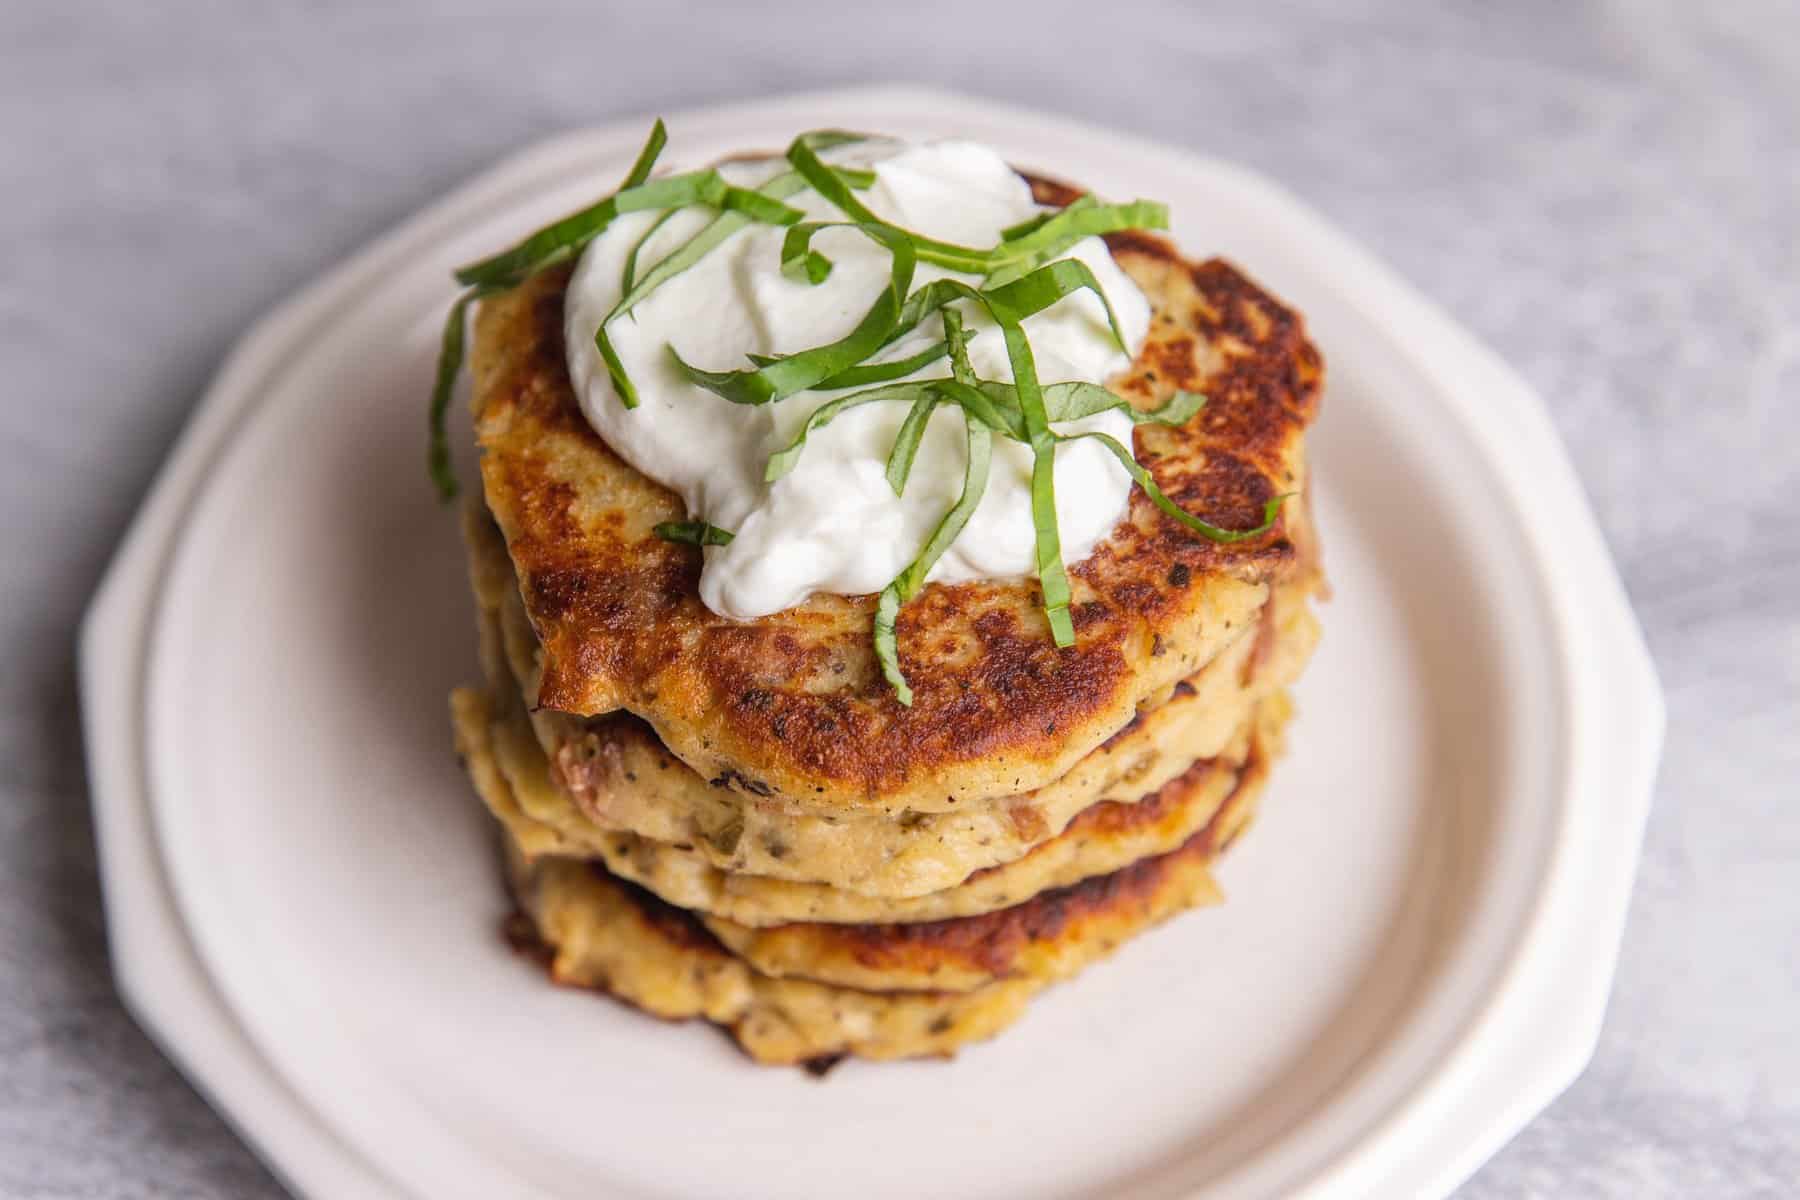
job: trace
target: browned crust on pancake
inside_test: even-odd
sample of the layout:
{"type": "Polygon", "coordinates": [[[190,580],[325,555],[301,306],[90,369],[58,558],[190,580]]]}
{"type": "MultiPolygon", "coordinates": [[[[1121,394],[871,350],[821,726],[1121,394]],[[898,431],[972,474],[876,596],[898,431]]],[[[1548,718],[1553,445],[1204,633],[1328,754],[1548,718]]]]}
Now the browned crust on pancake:
{"type": "MultiPolygon", "coordinates": [[[[1273,747],[1258,742],[1233,787],[1205,825],[1175,849],[1063,887],[1047,890],[1012,906],[977,915],[914,923],[827,924],[806,922],[751,929],[711,920],[705,922],[732,952],[767,974],[808,978],[836,985],[894,990],[967,990],[1016,976],[1058,974],[1058,962],[1078,945],[1107,937],[1107,931],[1151,911],[1213,859],[1236,837],[1267,780],[1273,747]]],[[[1136,822],[1138,805],[1102,805],[1112,811],[1096,817],[1095,824],[1136,822]]],[[[1172,804],[1183,790],[1172,785],[1167,791],[1172,804]]],[[[1146,806],[1161,802],[1161,793],[1142,802],[1146,806]]]]}
{"type": "MultiPolygon", "coordinates": [[[[770,617],[740,623],[712,614],[698,599],[699,552],[654,538],[651,525],[683,516],[680,500],[619,461],[582,417],[563,363],[562,298],[568,271],[552,271],[482,306],[473,360],[486,498],[504,531],[545,656],[540,705],[588,715],[625,707],[648,719],[674,753],[710,777],[734,773],[752,791],[892,809],[910,796],[976,798],[1026,790],[1052,778],[1130,719],[1141,696],[1195,670],[1216,648],[1220,623],[1255,609],[1266,581],[1295,568],[1296,505],[1263,537],[1225,547],[1192,536],[1134,491],[1128,516],[1094,554],[1071,569],[1077,645],[1060,651],[1050,642],[1034,581],[930,586],[901,612],[898,640],[916,702],[903,708],[874,668],[868,642],[874,598],[821,595],[770,617]]],[[[1303,487],[1301,436],[1316,410],[1322,367],[1299,318],[1221,259],[1189,264],[1162,238],[1133,234],[1111,238],[1114,255],[1151,298],[1156,311],[1150,336],[1132,369],[1112,385],[1136,406],[1153,407],[1179,388],[1204,391],[1211,402],[1182,429],[1141,426],[1134,437],[1138,458],[1175,502],[1225,527],[1253,525],[1269,497],[1303,487]]]]}
{"type": "MultiPolygon", "coordinates": [[[[1188,804],[1209,778],[1219,771],[1233,769],[1233,764],[1211,758],[1197,760],[1182,773],[1151,792],[1134,801],[1101,801],[1081,811],[1052,841],[1117,836],[1160,823],[1188,804]]],[[[1007,864],[996,864],[973,871],[967,881],[975,881],[1004,869],[1007,864]]],[[[1050,845],[1048,841],[1030,851],[1036,853],[1050,845]]]]}
{"type": "MultiPolygon", "coordinates": [[[[1061,922],[1024,970],[939,989],[903,984],[864,987],[803,977],[763,974],[684,912],[600,870],[566,858],[529,862],[509,852],[508,869],[517,903],[536,928],[536,939],[513,938],[547,962],[552,979],[561,984],[604,989],[627,1003],[668,1020],[700,1016],[727,1028],[745,1051],[760,1062],[793,1064],[844,1053],[877,1059],[952,1054],[962,1045],[991,1036],[1019,1017],[1032,994],[1108,955],[1122,942],[1185,909],[1220,901],[1205,857],[1179,854],[1164,856],[1166,867],[1120,887],[1120,902],[1097,902],[1061,922]]],[[[1220,821],[1222,842],[1247,818],[1249,803],[1234,803],[1235,819],[1220,821]]]]}
{"type": "MultiPolygon", "coordinates": [[[[861,966],[876,970],[956,968],[996,978],[1013,974],[1027,947],[1056,940],[1098,915],[1130,906],[1141,908],[1183,859],[1208,859],[1218,851],[1225,807],[1202,830],[1176,850],[1069,886],[1044,892],[1012,907],[974,916],[911,924],[813,925],[841,944],[861,966]]],[[[795,926],[778,926],[758,933],[764,937],[778,937],[795,926]]]]}

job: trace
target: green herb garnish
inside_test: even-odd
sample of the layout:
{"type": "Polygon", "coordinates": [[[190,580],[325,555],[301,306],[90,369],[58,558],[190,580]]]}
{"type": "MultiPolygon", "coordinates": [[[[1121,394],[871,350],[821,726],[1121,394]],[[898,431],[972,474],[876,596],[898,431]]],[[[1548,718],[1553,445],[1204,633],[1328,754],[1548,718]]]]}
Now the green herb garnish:
{"type": "Polygon", "coordinates": [[[699,520],[659,523],[653,527],[654,534],[661,539],[672,542],[697,546],[720,546],[729,544],[735,537],[735,533],[699,520]]]}
{"type": "Polygon", "coordinates": [[[926,426],[935,410],[944,400],[943,391],[927,384],[914,399],[897,433],[886,462],[885,477],[896,496],[903,496],[926,426]]]}
{"type": "Polygon", "coordinates": [[[645,246],[663,226],[679,213],[679,209],[670,209],[659,216],[645,231],[634,244],[627,257],[622,272],[621,295],[629,295],[632,291],[637,278],[638,260],[645,246]]]}
{"type": "MultiPolygon", "coordinates": [[[[965,411],[966,465],[963,487],[958,499],[938,524],[915,559],[880,593],[873,623],[873,641],[877,659],[900,704],[910,706],[913,695],[900,666],[898,656],[897,623],[900,608],[922,588],[932,567],[960,534],[977,507],[987,484],[991,459],[991,430],[965,411]]],[[[967,385],[975,377],[968,363],[960,315],[951,309],[944,309],[945,338],[951,357],[954,381],[967,385]]],[[[904,483],[895,485],[897,493],[904,483]]]]}
{"type": "MultiPolygon", "coordinates": [[[[635,279],[636,247],[626,264],[621,298],[602,321],[594,339],[621,401],[628,409],[637,407],[637,392],[624,369],[607,332],[611,324],[628,313],[656,289],[690,267],[737,232],[754,222],[753,215],[741,209],[721,212],[699,232],[655,265],[641,281],[635,279]]],[[[787,171],[755,189],[756,194],[775,202],[806,189],[806,182],[796,173],[787,171]]],[[[840,176],[849,188],[873,186],[873,173],[841,171],[840,176]]],[[[672,209],[662,220],[679,210],[672,209]]]]}
{"type": "Polygon", "coordinates": [[[465,356],[466,316],[470,304],[498,289],[473,286],[459,295],[448,313],[442,332],[433,388],[428,409],[428,472],[442,500],[448,502],[458,494],[459,486],[450,454],[447,429],[447,415],[455,384],[465,356]]]}
{"type": "Polygon", "coordinates": [[[789,444],[772,454],[766,464],[764,477],[766,482],[773,482],[790,472],[798,462],[810,434],[828,423],[843,411],[870,403],[888,400],[911,400],[931,390],[933,382],[926,381],[890,385],[847,394],[833,399],[815,409],[789,444]]]}
{"type": "Polygon", "coordinates": [[[859,223],[811,223],[796,226],[783,242],[797,244],[799,253],[806,253],[812,235],[825,227],[853,228],[888,248],[892,258],[889,283],[852,331],[837,342],[782,357],[749,370],[718,372],[702,370],[687,364],[671,344],[669,352],[678,369],[687,379],[734,403],[753,405],[768,403],[811,388],[835,374],[856,365],[880,349],[894,329],[906,300],[916,263],[916,250],[911,237],[889,225],[859,223]]]}
{"type": "Polygon", "coordinates": [[[716,170],[708,169],[653,180],[624,189],[531,235],[509,250],[456,271],[456,279],[463,284],[511,286],[580,250],[622,214],[702,205],[743,214],[752,220],[785,225],[800,221],[803,214],[758,191],[729,185],[716,170]]]}
{"type": "Polygon", "coordinates": [[[816,385],[815,390],[830,390],[867,385],[902,378],[926,367],[945,357],[947,350],[946,342],[938,342],[915,354],[904,359],[864,364],[846,369],[816,385]]]}
{"type": "MultiPolygon", "coordinates": [[[[1132,229],[1166,229],[1167,208],[1150,200],[1108,205],[1089,195],[1006,228],[992,247],[968,247],[929,238],[882,220],[854,194],[875,183],[875,171],[827,164],[819,153],[867,136],[829,129],[800,135],[786,150],[790,169],[755,188],[736,187],[712,169],[649,178],[668,139],[660,119],[614,194],[538,230],[506,251],[457,270],[454,277],[465,286],[446,318],[428,415],[430,477],[446,500],[457,493],[445,429],[448,404],[464,357],[466,316],[470,304],[572,257],[622,215],[646,210],[660,214],[635,241],[624,263],[619,299],[593,336],[622,405],[635,408],[638,397],[607,330],[657,289],[751,224],[786,226],[779,267],[789,279],[815,286],[829,278],[833,263],[812,244],[821,229],[849,228],[878,243],[891,255],[890,281],[849,334],[830,344],[785,354],[750,355],[748,369],[713,371],[687,364],[671,345],[667,351],[684,378],[736,404],[763,405],[811,390],[843,392],[815,408],[792,440],[769,456],[764,478],[772,483],[794,469],[811,435],[848,409],[879,402],[905,402],[909,408],[886,458],[886,478],[896,495],[903,494],[933,414],[947,404],[960,410],[966,435],[963,489],[911,562],[883,589],[877,601],[873,637],[878,662],[901,704],[913,696],[899,664],[898,615],[969,522],[987,487],[994,436],[1029,446],[1035,555],[1044,611],[1057,646],[1072,645],[1071,594],[1056,516],[1054,465],[1058,445],[1094,438],[1116,458],[1157,508],[1197,535],[1224,544],[1258,536],[1271,529],[1287,496],[1270,499],[1256,528],[1228,531],[1175,505],[1122,442],[1097,430],[1063,435],[1051,426],[1116,410],[1137,423],[1184,424],[1206,403],[1200,395],[1181,391],[1156,410],[1139,411],[1104,386],[1082,382],[1041,384],[1023,322],[1080,290],[1099,298],[1115,343],[1127,350],[1115,313],[1088,266],[1063,254],[1087,237],[1132,229]],[[978,379],[970,363],[960,302],[985,310],[999,329],[1013,377],[1011,383],[978,379]],[[712,209],[713,219],[640,275],[641,254],[665,223],[690,206],[712,209]],[[935,315],[942,321],[943,338],[903,358],[877,361],[875,357],[935,315]],[[810,189],[844,215],[844,221],[812,221],[783,201],[810,189]],[[980,286],[948,278],[911,290],[916,264],[923,262],[981,278],[980,286]],[[898,382],[947,357],[949,377],[898,382]]],[[[700,519],[656,524],[657,537],[692,546],[726,546],[735,535],[700,519]]]]}

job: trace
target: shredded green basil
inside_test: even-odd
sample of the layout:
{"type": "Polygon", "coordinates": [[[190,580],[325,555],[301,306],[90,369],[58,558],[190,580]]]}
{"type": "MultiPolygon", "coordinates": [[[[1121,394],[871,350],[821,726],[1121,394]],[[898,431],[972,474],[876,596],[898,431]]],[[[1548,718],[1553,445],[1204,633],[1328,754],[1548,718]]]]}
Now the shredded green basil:
{"type": "Polygon", "coordinates": [[[933,388],[931,380],[874,388],[837,397],[821,405],[813,411],[794,438],[785,446],[773,453],[767,461],[764,476],[766,482],[773,482],[790,472],[798,462],[810,434],[821,428],[844,411],[870,403],[891,400],[912,400],[933,388]]]}
{"type": "Polygon", "coordinates": [[[653,529],[654,534],[661,539],[672,542],[697,546],[722,546],[730,543],[735,537],[734,533],[700,520],[658,523],[653,529]]]}
{"type": "Polygon", "coordinates": [[[830,259],[811,248],[812,236],[827,225],[818,223],[802,223],[789,228],[784,238],[781,255],[781,269],[785,277],[817,286],[828,278],[833,265],[830,259]]]}
{"type": "Polygon", "coordinates": [[[909,332],[933,312],[956,300],[970,300],[984,307],[994,316],[996,306],[1011,312],[1021,321],[1044,310],[1077,291],[1089,290],[1100,300],[1116,345],[1125,350],[1124,337],[1110,304],[1089,268],[1079,260],[1065,259],[1039,267],[1003,285],[986,288],[977,288],[963,281],[952,279],[937,280],[922,287],[908,297],[896,326],[896,336],[909,332]]]}
{"type": "Polygon", "coordinates": [[[882,362],[862,364],[842,371],[815,385],[815,390],[832,390],[855,387],[902,378],[926,367],[945,357],[947,350],[946,342],[938,342],[907,358],[882,362]]]}
{"type": "Polygon", "coordinates": [[[628,173],[620,185],[619,190],[633,188],[645,182],[649,177],[656,161],[667,144],[667,129],[660,116],[654,123],[650,134],[628,173]]]}
{"type": "Polygon", "coordinates": [[[511,286],[580,250],[622,214],[700,205],[740,212],[752,219],[777,224],[792,224],[802,219],[803,214],[753,191],[728,184],[716,170],[710,169],[652,180],[623,190],[537,231],[507,251],[457,270],[456,277],[461,284],[511,286]]]}
{"type": "Polygon", "coordinates": [[[1216,543],[1229,544],[1243,541],[1263,534],[1272,527],[1290,493],[1279,494],[1265,502],[1261,523],[1251,529],[1232,531],[1215,526],[1185,511],[1165,494],[1149,473],[1123,444],[1103,432],[1092,431],[1069,435],[1055,435],[1057,442],[1069,442],[1082,439],[1096,440],[1110,451],[1159,509],[1188,529],[1216,543]]]}
{"type": "Polygon", "coordinates": [[[1054,216],[1057,211],[1052,209],[1040,213],[1019,223],[1002,230],[1000,236],[1002,242],[1014,241],[1037,229],[1054,216]]]}
{"type": "MultiPolygon", "coordinates": [[[[668,348],[673,361],[685,378],[736,404],[762,405],[808,389],[869,357],[884,344],[898,317],[909,290],[916,263],[915,247],[906,235],[882,224],[842,223],[836,227],[854,228],[888,248],[891,256],[890,285],[884,289],[854,329],[839,341],[787,356],[749,370],[719,372],[703,370],[686,363],[672,345],[668,348]]],[[[800,226],[806,231],[800,244],[805,245],[813,233],[832,224],[800,226]]]]}
{"type": "Polygon", "coordinates": [[[1122,204],[1100,204],[1085,195],[1033,230],[1001,246],[984,282],[985,287],[1001,286],[1028,273],[1088,237],[1134,229],[1165,229],[1169,225],[1166,206],[1155,202],[1140,200],[1122,204]]]}
{"type": "Polygon", "coordinates": [[[955,245],[928,238],[903,230],[884,221],[864,205],[815,153],[816,146],[804,135],[790,144],[787,159],[818,193],[860,226],[878,226],[908,241],[918,260],[972,273],[982,273],[988,258],[988,252],[955,245]]]}
{"type": "Polygon", "coordinates": [[[448,502],[456,497],[460,490],[450,452],[447,428],[448,408],[465,355],[466,319],[469,305],[496,289],[475,287],[463,292],[452,305],[442,330],[433,388],[428,409],[428,444],[427,463],[429,475],[443,502],[448,502]]]}
{"type": "MultiPolygon", "coordinates": [[[[902,496],[927,425],[936,407],[947,398],[942,389],[931,389],[919,396],[914,402],[897,434],[886,465],[885,476],[896,496],[902,496]]],[[[977,381],[967,356],[967,340],[961,315],[954,308],[946,307],[941,311],[946,349],[950,358],[954,382],[973,387],[977,381]]]]}
{"type": "MultiPolygon", "coordinates": [[[[595,341],[623,407],[635,408],[638,402],[636,389],[625,370],[608,334],[609,326],[670,279],[690,268],[708,253],[753,221],[749,214],[740,210],[722,211],[695,235],[660,261],[640,280],[624,293],[596,330],[595,341]]],[[[790,171],[767,182],[756,191],[770,200],[779,201],[804,189],[805,181],[790,171]]]]}
{"type": "MultiPolygon", "coordinates": [[[[923,587],[930,570],[963,530],[979,504],[986,487],[991,463],[992,431],[965,411],[966,461],[964,483],[958,500],[945,514],[916,557],[879,595],[873,625],[873,645],[884,675],[902,706],[911,706],[913,695],[899,662],[897,625],[900,608],[923,587]]],[[[954,382],[966,384],[975,378],[968,362],[960,317],[954,310],[945,309],[945,333],[951,356],[954,382]]]]}
{"type": "Polygon", "coordinates": [[[902,497],[927,424],[943,398],[940,390],[933,386],[928,385],[920,389],[898,431],[890,450],[885,469],[885,478],[896,496],[902,497]]]}
{"type": "MultiPolygon", "coordinates": [[[[455,272],[464,288],[445,319],[428,416],[428,470],[445,500],[457,494],[445,427],[448,406],[464,356],[468,308],[477,299],[514,286],[578,252],[622,214],[646,210],[660,214],[635,241],[623,265],[619,300],[594,332],[595,343],[624,407],[636,407],[639,398],[608,335],[609,325],[752,223],[785,226],[779,266],[786,277],[815,286],[829,278],[833,262],[811,244],[820,230],[849,227],[883,246],[891,258],[890,281],[849,334],[833,343],[791,353],[749,356],[750,369],[713,371],[687,364],[672,345],[667,350],[683,377],[736,404],[765,405],[808,390],[842,392],[814,409],[792,440],[769,456],[764,475],[771,484],[795,468],[810,436],[846,410],[875,402],[904,402],[909,406],[887,458],[886,477],[896,495],[903,494],[933,414],[946,403],[958,407],[966,429],[963,489],[916,555],[879,595],[872,636],[879,663],[901,704],[913,699],[899,662],[897,627],[900,608],[920,591],[935,564],[965,528],[986,490],[995,435],[1029,446],[1035,555],[1044,611],[1056,645],[1072,644],[1071,593],[1056,516],[1054,468],[1057,446],[1085,438],[1097,440],[1120,462],[1157,508],[1195,534],[1223,544],[1257,537],[1272,528],[1287,496],[1270,499],[1256,528],[1229,531],[1187,512],[1169,498],[1125,445],[1103,432],[1058,433],[1052,426],[1117,410],[1138,424],[1180,425],[1192,419],[1206,399],[1184,390],[1155,410],[1139,411],[1104,386],[1081,382],[1040,384],[1024,321],[1080,290],[1098,297],[1115,343],[1127,349],[1116,315],[1090,268],[1063,253],[1085,238],[1132,229],[1166,229],[1167,209],[1149,200],[1107,205],[1088,194],[1006,228],[990,248],[962,246],[922,236],[879,218],[854,194],[876,183],[874,170],[828,165],[819,152],[866,138],[861,134],[826,129],[799,135],[786,151],[789,170],[752,189],[731,185],[714,168],[650,179],[668,138],[659,119],[616,192],[537,231],[504,251],[455,272]],[[960,300],[984,309],[999,328],[1013,376],[1011,383],[979,379],[971,367],[960,300]],[[690,206],[714,209],[712,220],[640,275],[640,256],[664,224],[690,206]],[[903,358],[875,362],[875,357],[935,314],[942,321],[943,339],[903,358]],[[783,201],[811,189],[848,219],[814,222],[783,201]],[[979,286],[949,278],[911,290],[917,263],[923,262],[982,278],[979,286]],[[950,377],[899,382],[947,357],[950,377]]],[[[734,534],[700,519],[657,524],[658,538],[696,546],[729,545],[734,534]]]]}
{"type": "Polygon", "coordinates": [[[1110,411],[1122,411],[1134,425],[1151,424],[1179,427],[1192,419],[1207,402],[1203,394],[1179,390],[1160,406],[1150,410],[1136,410],[1121,396],[1102,386],[1084,382],[1051,384],[1043,390],[1048,418],[1053,423],[1072,421],[1110,411]]]}
{"type": "Polygon", "coordinates": [[[680,209],[670,209],[659,216],[645,231],[632,246],[623,267],[621,281],[621,295],[628,295],[633,289],[636,279],[639,258],[645,246],[663,226],[679,213],[680,209]]]}

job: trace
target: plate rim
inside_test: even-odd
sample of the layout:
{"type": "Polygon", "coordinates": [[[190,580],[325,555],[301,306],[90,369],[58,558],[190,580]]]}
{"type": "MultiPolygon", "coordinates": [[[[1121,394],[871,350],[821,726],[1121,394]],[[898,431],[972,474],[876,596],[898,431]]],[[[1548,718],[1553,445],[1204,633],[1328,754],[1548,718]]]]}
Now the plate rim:
{"type": "MultiPolygon", "coordinates": [[[[1435,1122],[1424,1099],[1462,1090],[1533,1007],[1554,1004],[1563,1035],[1550,1052],[1539,1038],[1531,1078],[1516,1081],[1510,1107],[1480,1120],[1484,1132],[1444,1158],[1432,1190],[1448,1191],[1565,1087],[1592,1055],[1611,982],[1661,741],[1665,715],[1653,665],[1596,522],[1541,398],[1491,351],[1296,197],[1247,168],[1068,118],[935,88],[878,86],[792,94],[676,114],[689,121],[749,112],[773,123],[781,111],[817,105],[976,106],[998,121],[1094,132],[1223,174],[1303,217],[1337,257],[1356,266],[1358,292],[1376,295],[1384,328],[1411,327],[1401,351],[1426,377],[1441,381],[1448,360],[1466,385],[1439,389],[1516,506],[1524,539],[1537,556],[1544,598],[1563,641],[1571,696],[1569,795],[1578,799],[1588,776],[1606,780],[1618,804],[1565,803],[1552,861],[1504,978],[1451,1055],[1363,1140],[1321,1169],[1308,1194],[1381,1178],[1384,1145],[1419,1144],[1435,1122]],[[1586,923],[1558,930],[1553,919],[1576,890],[1590,901],[1586,923]],[[1626,684],[1595,713],[1595,687],[1608,679],[1626,684]],[[1552,977],[1554,997],[1530,994],[1552,977]],[[1611,855],[1590,851],[1601,838],[1611,855]],[[1485,399],[1455,404],[1464,393],[1485,399]]],[[[638,125],[627,118],[550,137],[506,157],[321,275],[248,329],[238,341],[177,439],[83,621],[79,658],[84,726],[115,976],[132,1014],[290,1187],[318,1194],[397,1195],[350,1146],[333,1137],[246,1037],[203,964],[167,884],[161,849],[151,832],[141,703],[157,600],[189,515],[210,470],[257,406],[247,382],[287,356],[333,295],[380,270],[504,177],[525,178],[578,146],[635,135],[638,125]],[[227,1023],[226,1039],[182,1007],[197,993],[210,997],[227,1023]],[[346,1156],[330,1184],[319,1161],[330,1148],[346,1156]],[[197,988],[175,1003],[176,975],[197,988]],[[178,964],[150,946],[185,948],[178,964]]]]}

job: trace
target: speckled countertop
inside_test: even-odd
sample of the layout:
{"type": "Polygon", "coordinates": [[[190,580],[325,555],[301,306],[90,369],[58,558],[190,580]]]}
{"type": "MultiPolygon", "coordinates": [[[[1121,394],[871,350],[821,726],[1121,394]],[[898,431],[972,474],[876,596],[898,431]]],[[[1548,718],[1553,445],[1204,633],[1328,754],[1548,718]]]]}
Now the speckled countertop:
{"type": "Polygon", "coordinates": [[[1498,349],[1547,396],[1619,560],[1669,693],[1670,739],[1612,1005],[1596,1060],[1579,1082],[1466,1186],[1467,1197],[1787,1197],[1800,1189],[1800,409],[1800,6],[1788,3],[1130,5],[806,4],[425,4],[14,3],[0,7],[0,462],[0,1194],[10,1197],[276,1196],[275,1182],[129,1021],[110,983],[75,709],[74,634],[84,605],[167,447],[223,353],[256,316],[341,255],[507,151],[544,134],[618,115],[814,87],[896,79],[938,83],[1140,130],[1266,171],[1331,216],[1498,349]]]}

